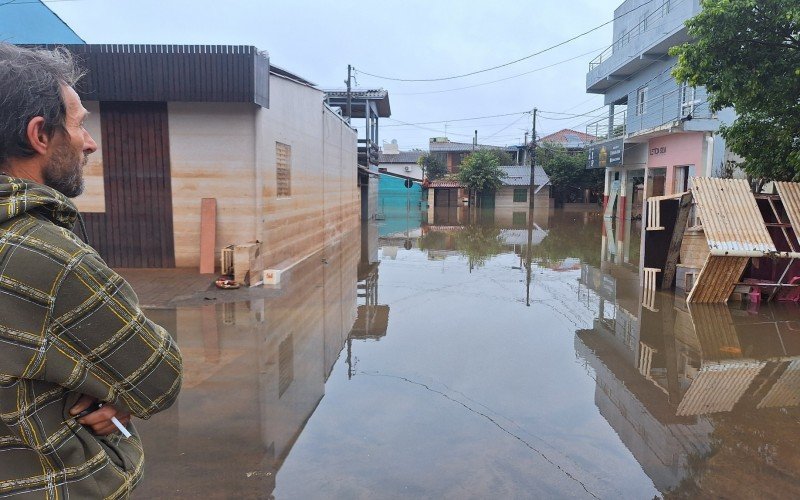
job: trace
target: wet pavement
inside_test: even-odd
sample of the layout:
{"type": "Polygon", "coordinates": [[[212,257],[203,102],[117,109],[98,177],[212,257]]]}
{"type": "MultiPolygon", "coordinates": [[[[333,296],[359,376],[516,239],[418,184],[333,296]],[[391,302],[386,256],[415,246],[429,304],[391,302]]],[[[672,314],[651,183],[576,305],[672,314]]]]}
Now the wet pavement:
{"type": "Polygon", "coordinates": [[[684,299],[667,293],[644,297],[638,287],[638,222],[614,226],[597,214],[555,211],[536,215],[531,233],[518,215],[484,214],[480,223],[466,223],[459,213],[447,213],[381,236],[373,226],[357,230],[296,267],[269,296],[250,301],[150,310],[152,317],[174,332],[186,360],[184,389],[175,407],[139,425],[147,455],[145,479],[136,492],[136,498],[516,498],[791,497],[800,494],[800,309],[795,305],[686,306],[684,299]],[[525,268],[530,254],[530,281],[525,268]]]}

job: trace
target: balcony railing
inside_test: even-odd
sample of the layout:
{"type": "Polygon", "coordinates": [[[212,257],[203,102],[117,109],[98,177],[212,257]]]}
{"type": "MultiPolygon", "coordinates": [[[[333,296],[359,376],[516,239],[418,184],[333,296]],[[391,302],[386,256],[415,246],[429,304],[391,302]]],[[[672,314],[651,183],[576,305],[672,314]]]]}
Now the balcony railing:
{"type": "Polygon", "coordinates": [[[610,122],[608,115],[602,118],[587,124],[586,129],[586,134],[596,137],[595,141],[597,142],[623,137],[626,133],[626,123],[627,109],[623,106],[620,111],[616,111],[613,115],[613,120],[610,122]]]}
{"type": "Polygon", "coordinates": [[[619,51],[624,47],[630,44],[633,40],[649,31],[660,28],[656,25],[656,21],[667,16],[672,9],[679,4],[689,0],[661,0],[661,4],[654,10],[641,19],[640,22],[619,36],[613,43],[597,56],[589,63],[589,72],[607,60],[615,53],[619,51]]]}

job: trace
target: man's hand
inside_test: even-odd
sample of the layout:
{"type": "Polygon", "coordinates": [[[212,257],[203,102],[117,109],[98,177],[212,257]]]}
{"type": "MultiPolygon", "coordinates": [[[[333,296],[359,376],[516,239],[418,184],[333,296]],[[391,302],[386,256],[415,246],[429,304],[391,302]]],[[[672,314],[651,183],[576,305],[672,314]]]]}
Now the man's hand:
{"type": "MultiPolygon", "coordinates": [[[[101,408],[79,419],[77,423],[90,427],[95,435],[104,436],[118,432],[117,428],[111,420],[112,417],[116,417],[122,425],[127,426],[130,421],[130,413],[119,410],[111,404],[104,404],[101,408]]],[[[97,399],[87,395],[82,395],[74,406],[70,410],[71,415],[77,415],[81,412],[97,402],[97,399]]]]}

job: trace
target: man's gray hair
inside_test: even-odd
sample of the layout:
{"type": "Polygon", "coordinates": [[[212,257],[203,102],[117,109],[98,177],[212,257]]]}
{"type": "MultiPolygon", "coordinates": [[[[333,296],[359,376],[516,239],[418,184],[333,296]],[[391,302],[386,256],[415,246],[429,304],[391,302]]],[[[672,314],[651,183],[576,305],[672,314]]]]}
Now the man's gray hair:
{"type": "Polygon", "coordinates": [[[40,116],[44,118],[44,133],[51,137],[55,131],[64,129],[66,113],[65,105],[61,92],[61,85],[74,87],[83,74],[68,50],[61,48],[51,50],[23,48],[0,42],[0,166],[4,166],[9,159],[29,157],[35,154],[27,138],[27,126],[31,119],[40,116]]]}

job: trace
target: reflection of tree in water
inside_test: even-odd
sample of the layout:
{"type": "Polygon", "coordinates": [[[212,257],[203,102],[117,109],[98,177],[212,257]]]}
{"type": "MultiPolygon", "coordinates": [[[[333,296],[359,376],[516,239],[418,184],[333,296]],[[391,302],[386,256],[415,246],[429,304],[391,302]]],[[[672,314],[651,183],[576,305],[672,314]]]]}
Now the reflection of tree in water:
{"type": "MultiPolygon", "coordinates": [[[[557,262],[569,258],[577,258],[583,263],[595,266],[600,266],[601,240],[600,228],[595,224],[577,224],[565,221],[561,222],[552,221],[546,237],[537,245],[533,245],[532,252],[532,259],[548,262],[557,262]]],[[[522,256],[526,252],[523,247],[522,256]]]]}
{"type": "Polygon", "coordinates": [[[432,251],[437,250],[454,250],[468,258],[470,269],[483,266],[489,258],[510,251],[502,238],[500,229],[494,226],[480,225],[469,225],[451,232],[437,231],[431,231],[419,238],[418,247],[422,250],[432,251]]]}
{"type": "Polygon", "coordinates": [[[450,237],[449,233],[438,231],[429,231],[429,232],[421,236],[418,241],[418,247],[422,250],[448,250],[450,237]]]}
{"type": "Polygon", "coordinates": [[[471,269],[475,267],[482,267],[489,258],[507,251],[504,241],[500,234],[500,229],[494,226],[476,225],[471,225],[465,227],[455,235],[456,250],[467,258],[471,269]]]}

